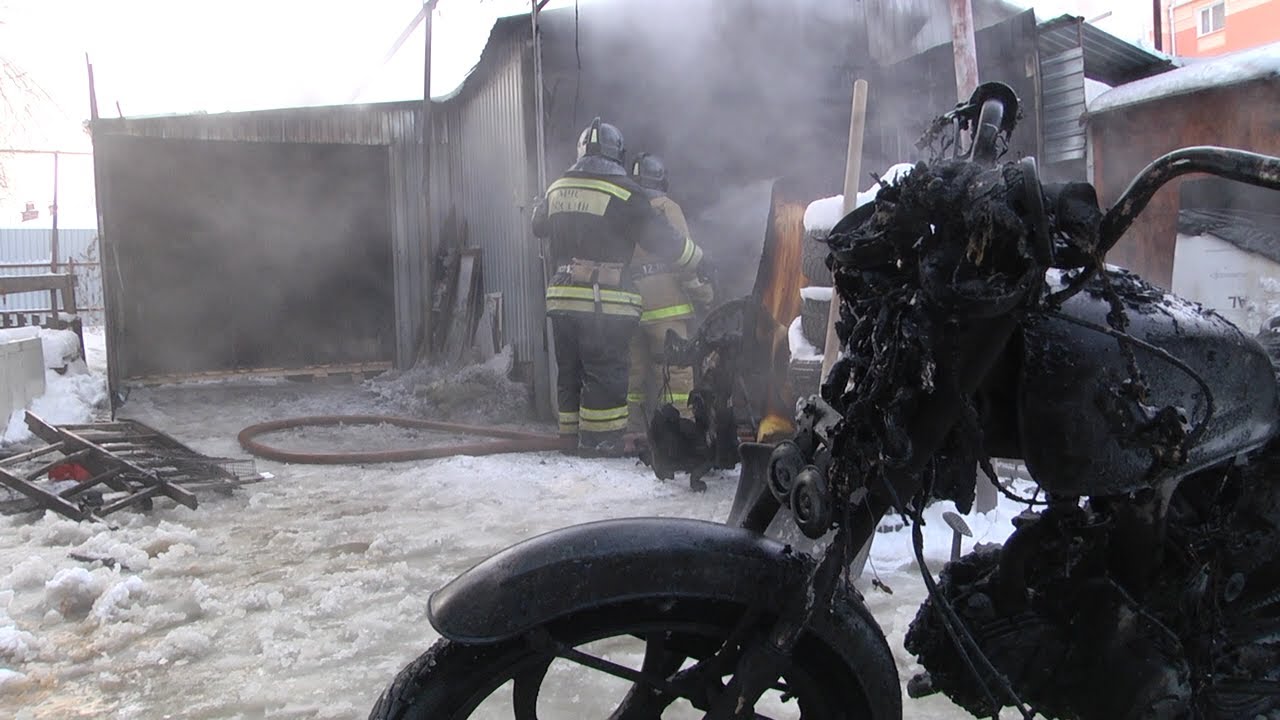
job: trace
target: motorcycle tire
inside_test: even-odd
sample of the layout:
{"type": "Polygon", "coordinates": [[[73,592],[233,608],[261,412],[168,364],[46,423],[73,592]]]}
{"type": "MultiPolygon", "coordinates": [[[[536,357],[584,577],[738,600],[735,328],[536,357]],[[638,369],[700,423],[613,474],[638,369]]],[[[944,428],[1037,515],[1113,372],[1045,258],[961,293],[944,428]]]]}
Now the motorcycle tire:
{"type": "MultiPolygon", "coordinates": [[[[459,720],[470,717],[498,690],[497,701],[509,696],[503,688],[511,681],[508,708],[497,716],[530,719],[609,717],[617,701],[608,701],[598,710],[585,706],[604,700],[599,689],[570,677],[575,666],[549,668],[554,657],[527,640],[529,634],[494,644],[468,645],[442,639],[404,668],[380,697],[369,720],[459,720]],[[539,698],[544,680],[569,682],[570,698],[539,698]]],[[[793,663],[782,679],[793,700],[765,697],[808,720],[901,720],[902,701],[895,661],[877,624],[859,600],[841,597],[833,603],[835,611],[816,612],[792,657],[793,663]]],[[[660,664],[669,670],[680,667],[685,657],[698,658],[715,652],[747,610],[735,603],[663,596],[621,602],[581,612],[543,625],[538,629],[565,646],[585,651],[585,644],[625,637],[661,637],[661,647],[675,650],[660,664]]],[[[650,691],[633,687],[628,695],[624,689],[630,682],[605,675],[601,676],[620,684],[618,699],[652,695],[650,691]]],[[[660,717],[665,709],[693,711],[685,700],[673,707],[665,700],[643,717],[660,717]]],[[[636,657],[629,663],[613,648],[604,658],[638,670],[636,657]]],[[[772,618],[763,612],[751,626],[753,631],[765,629],[772,618]]],[[[484,704],[484,717],[495,717],[492,706],[484,704]]],[[[653,671],[647,652],[642,667],[653,671]]]]}
{"type": "Polygon", "coordinates": [[[833,283],[833,274],[825,263],[830,251],[825,241],[826,231],[806,233],[802,243],[802,271],[810,286],[819,287],[831,287],[833,283]]]}

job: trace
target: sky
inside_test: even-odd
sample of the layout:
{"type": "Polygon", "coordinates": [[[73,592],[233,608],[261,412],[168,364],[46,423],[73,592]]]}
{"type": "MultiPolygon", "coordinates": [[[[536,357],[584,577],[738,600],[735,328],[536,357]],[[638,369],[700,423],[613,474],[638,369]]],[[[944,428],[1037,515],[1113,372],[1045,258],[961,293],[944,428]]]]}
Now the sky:
{"type": "MultiPolygon", "coordinates": [[[[91,144],[82,124],[88,115],[88,87],[85,56],[93,62],[100,113],[106,116],[235,111],[284,107],[406,100],[422,97],[424,31],[420,25],[388,63],[382,60],[421,9],[421,0],[329,0],[221,0],[217,5],[184,0],[0,0],[0,53],[24,70],[44,93],[21,118],[0,117],[0,146],[87,152],[91,144]]],[[[477,61],[497,16],[528,12],[529,0],[439,0],[434,19],[432,94],[438,97],[455,89],[477,61]]],[[[14,203],[48,204],[52,181],[51,164],[47,158],[3,156],[11,189],[0,193],[0,227],[9,226],[14,203]]],[[[1076,8],[1092,0],[1020,0],[1046,18],[1076,8]]],[[[88,160],[64,157],[61,176],[70,184],[90,171],[88,160]]],[[[59,199],[64,212],[90,201],[91,190],[69,190],[78,196],[59,199]]],[[[572,7],[575,0],[552,0],[547,8],[572,7]]],[[[87,212],[80,225],[93,219],[87,212]]],[[[577,0],[584,5],[601,0],[577,0]]]]}

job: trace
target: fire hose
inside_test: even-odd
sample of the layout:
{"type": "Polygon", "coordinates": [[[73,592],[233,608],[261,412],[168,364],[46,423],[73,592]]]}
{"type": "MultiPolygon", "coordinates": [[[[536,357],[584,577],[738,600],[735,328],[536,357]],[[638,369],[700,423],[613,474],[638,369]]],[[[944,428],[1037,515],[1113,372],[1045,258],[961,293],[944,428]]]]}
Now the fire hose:
{"type": "MultiPolygon", "coordinates": [[[[505,429],[392,416],[370,415],[327,415],[292,418],[265,422],[245,427],[238,435],[239,444],[250,454],[266,459],[296,464],[354,464],[400,462],[465,455],[475,456],[508,453],[560,450],[568,447],[566,439],[554,434],[505,429]],[[331,452],[285,451],[257,440],[263,434],[299,428],[352,425],[385,425],[409,429],[434,431],[462,435],[492,438],[492,440],[368,451],[331,452]]],[[[571,439],[576,446],[576,436],[571,439]]]]}

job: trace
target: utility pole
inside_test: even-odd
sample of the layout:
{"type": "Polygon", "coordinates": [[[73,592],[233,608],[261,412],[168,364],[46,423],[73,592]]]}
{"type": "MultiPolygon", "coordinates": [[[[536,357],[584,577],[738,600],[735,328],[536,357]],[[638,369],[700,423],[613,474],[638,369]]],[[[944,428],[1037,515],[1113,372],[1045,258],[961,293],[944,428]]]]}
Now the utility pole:
{"type": "Polygon", "coordinates": [[[1163,53],[1163,40],[1162,17],[1163,13],[1162,0],[1152,0],[1153,34],[1153,43],[1156,50],[1163,53]]]}
{"type": "Polygon", "coordinates": [[[951,0],[950,5],[952,24],[952,33],[958,101],[965,101],[970,97],[979,83],[979,77],[972,6],[970,0],[951,0]]]}

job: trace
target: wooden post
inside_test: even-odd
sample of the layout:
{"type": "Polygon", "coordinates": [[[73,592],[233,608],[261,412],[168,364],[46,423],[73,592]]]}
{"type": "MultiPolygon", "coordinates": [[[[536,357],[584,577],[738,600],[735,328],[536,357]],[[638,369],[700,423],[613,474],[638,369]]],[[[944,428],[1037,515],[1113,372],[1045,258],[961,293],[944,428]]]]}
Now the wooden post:
{"type": "MultiPolygon", "coordinates": [[[[868,84],[863,78],[854,82],[842,210],[847,216],[856,206],[861,167],[863,143],[865,133],[868,84]]],[[[835,327],[839,314],[841,302],[833,281],[831,298],[828,315],[822,368],[820,377],[824,382],[839,352],[840,346],[835,327]]],[[[857,552],[849,567],[849,578],[859,578],[865,567],[874,537],[874,533],[857,552]]]]}
{"type": "Polygon", "coordinates": [[[90,134],[92,146],[94,189],[97,226],[97,243],[103,290],[103,319],[105,330],[105,347],[107,362],[108,393],[110,402],[110,418],[114,420],[121,401],[118,350],[116,334],[120,331],[114,311],[116,299],[113,295],[108,277],[115,260],[115,251],[110,242],[105,220],[107,216],[105,206],[107,196],[106,179],[102,166],[103,151],[100,142],[97,122],[99,118],[93,67],[87,52],[85,56],[88,81],[88,90],[90,110],[90,134]]]}
{"type": "MultiPolygon", "coordinates": [[[[51,272],[58,273],[59,259],[58,214],[58,187],[59,153],[55,151],[53,155],[53,194],[51,211],[51,272]]],[[[50,290],[51,315],[53,320],[57,320],[59,307],[57,291],[50,290]]]]}
{"type": "Polygon", "coordinates": [[[431,91],[433,16],[437,0],[425,0],[422,21],[425,33],[424,50],[424,96],[421,116],[422,124],[420,131],[422,147],[421,187],[422,277],[422,298],[423,310],[421,327],[422,337],[417,362],[429,362],[431,353],[432,321],[431,312],[434,281],[434,253],[436,249],[435,224],[432,217],[434,208],[431,197],[431,172],[432,148],[434,137],[434,119],[432,110],[431,91]]]}
{"type": "MultiPolygon", "coordinates": [[[[846,170],[844,182],[843,211],[846,215],[855,207],[858,190],[858,181],[861,174],[861,160],[866,118],[866,105],[868,86],[866,80],[858,79],[854,84],[846,170]]],[[[829,308],[822,366],[820,377],[824,382],[839,352],[839,341],[835,328],[839,313],[840,303],[838,295],[833,286],[829,308]]]]}
{"type": "MultiPolygon", "coordinates": [[[[952,32],[958,100],[964,102],[970,97],[979,84],[979,74],[977,60],[975,34],[971,0],[951,0],[952,32]]],[[[978,469],[976,475],[975,500],[974,509],[981,513],[989,512],[997,506],[998,497],[995,485],[978,469]]]]}
{"type": "Polygon", "coordinates": [[[972,8],[970,0],[951,0],[950,4],[952,24],[952,33],[958,100],[963,101],[970,97],[979,83],[979,75],[976,52],[976,44],[972,8]]]}

